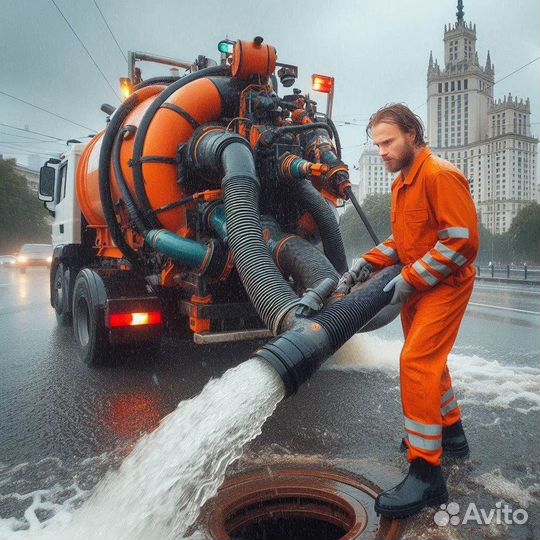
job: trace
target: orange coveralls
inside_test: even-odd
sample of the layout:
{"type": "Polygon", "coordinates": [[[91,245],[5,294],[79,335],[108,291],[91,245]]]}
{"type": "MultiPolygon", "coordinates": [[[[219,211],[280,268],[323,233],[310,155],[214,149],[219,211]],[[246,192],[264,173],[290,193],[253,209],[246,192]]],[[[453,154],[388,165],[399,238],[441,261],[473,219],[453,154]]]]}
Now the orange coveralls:
{"type": "Polygon", "coordinates": [[[405,340],[400,359],[400,383],[409,462],[420,457],[434,465],[439,465],[442,453],[441,442],[442,428],[456,423],[461,416],[453,390],[446,360],[454,344],[473,286],[476,272],[473,263],[478,250],[479,238],[476,209],[469,190],[468,181],[458,169],[448,162],[432,155],[429,148],[425,146],[421,151],[405,179],[401,173],[392,184],[391,236],[362,257],[378,269],[399,262],[403,264],[402,277],[416,289],[404,302],[401,317],[405,340]]]}

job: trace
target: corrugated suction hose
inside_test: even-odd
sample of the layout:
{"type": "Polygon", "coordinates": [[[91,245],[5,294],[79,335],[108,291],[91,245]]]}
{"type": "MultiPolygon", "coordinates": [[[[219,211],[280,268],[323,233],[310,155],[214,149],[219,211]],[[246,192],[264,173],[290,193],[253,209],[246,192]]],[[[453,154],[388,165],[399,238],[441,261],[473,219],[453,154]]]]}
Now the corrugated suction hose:
{"type": "Polygon", "coordinates": [[[312,185],[308,180],[300,180],[295,183],[295,191],[303,206],[312,216],[317,225],[323,246],[324,252],[327,257],[339,273],[342,274],[348,270],[348,266],[342,238],[337,220],[332,210],[324,198],[312,185]]]}
{"type": "Polygon", "coordinates": [[[329,305],[310,319],[299,319],[292,329],[283,333],[256,351],[255,356],[263,359],[270,363],[280,375],[284,383],[287,397],[295,393],[300,385],[310,378],[313,373],[319,368],[320,364],[336,351],[385,306],[390,302],[393,292],[383,293],[382,288],[401,271],[401,265],[395,265],[381,271],[367,281],[355,287],[348,296],[329,305]]]}
{"type": "Polygon", "coordinates": [[[253,155],[248,141],[239,135],[212,128],[203,128],[196,131],[188,145],[188,152],[192,165],[196,169],[223,176],[222,185],[227,225],[229,247],[232,253],[234,262],[242,282],[261,319],[274,334],[278,333],[281,319],[298,301],[298,297],[280,273],[269,253],[263,237],[259,211],[260,183],[256,173],[253,155]]]}

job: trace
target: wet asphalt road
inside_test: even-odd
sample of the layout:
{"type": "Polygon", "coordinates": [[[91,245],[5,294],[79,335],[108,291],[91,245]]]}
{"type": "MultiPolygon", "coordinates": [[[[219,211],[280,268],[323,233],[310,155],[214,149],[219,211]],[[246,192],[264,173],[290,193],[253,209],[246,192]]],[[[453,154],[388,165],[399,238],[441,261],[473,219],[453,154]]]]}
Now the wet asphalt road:
{"type": "MultiPolygon", "coordinates": [[[[83,489],[92,488],[110,466],[118,464],[141,434],[151,429],[181,401],[197,395],[207,381],[249,357],[257,343],[205,348],[168,339],[157,359],[137,358],[112,368],[90,369],[79,360],[71,329],[58,327],[48,300],[48,270],[31,268],[26,274],[0,268],[0,433],[0,518],[21,517],[26,506],[9,494],[49,489],[52,497],[75,482],[83,489]]],[[[540,402],[540,288],[479,282],[476,286],[450,364],[472,450],[471,458],[464,461],[445,460],[443,466],[449,480],[450,499],[465,509],[470,502],[489,510],[500,500],[529,512],[528,522],[523,525],[479,525],[475,523],[437,528],[433,521],[434,509],[405,522],[405,538],[540,538],[540,436],[538,431],[540,402]]],[[[232,466],[230,472],[284,464],[335,467],[352,471],[386,489],[401,479],[407,463],[398,450],[402,429],[397,362],[402,336],[398,320],[369,336],[357,336],[295,396],[282,403],[264,426],[262,435],[250,444],[241,460],[232,466]]]]}

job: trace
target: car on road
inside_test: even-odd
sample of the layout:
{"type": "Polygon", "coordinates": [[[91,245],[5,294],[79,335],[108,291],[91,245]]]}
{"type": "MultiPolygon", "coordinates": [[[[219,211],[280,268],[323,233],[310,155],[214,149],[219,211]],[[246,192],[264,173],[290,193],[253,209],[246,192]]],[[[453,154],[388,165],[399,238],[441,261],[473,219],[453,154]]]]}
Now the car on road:
{"type": "Polygon", "coordinates": [[[49,244],[23,244],[21,247],[16,259],[16,265],[23,273],[29,266],[45,266],[50,267],[52,259],[53,247],[49,244]]]}
{"type": "Polygon", "coordinates": [[[16,256],[12,255],[0,255],[0,265],[1,267],[14,268],[16,265],[16,256]]]}

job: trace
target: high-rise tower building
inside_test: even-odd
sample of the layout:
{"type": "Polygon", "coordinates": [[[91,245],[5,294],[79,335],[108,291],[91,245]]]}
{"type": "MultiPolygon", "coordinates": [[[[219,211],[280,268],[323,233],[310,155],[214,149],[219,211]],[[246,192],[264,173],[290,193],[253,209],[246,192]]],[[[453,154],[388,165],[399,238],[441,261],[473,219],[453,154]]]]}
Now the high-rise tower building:
{"type": "Polygon", "coordinates": [[[457,22],[444,26],[444,68],[440,66],[430,53],[427,75],[427,137],[433,152],[450,161],[463,170],[469,180],[471,191],[478,210],[481,222],[493,233],[506,233],[518,211],[538,197],[536,166],[537,139],[532,136],[530,129],[530,100],[514,98],[510,94],[502,99],[494,100],[495,69],[488,51],[484,66],[480,65],[476,48],[476,25],[464,21],[463,1],[458,0],[457,22]]]}
{"type": "MultiPolygon", "coordinates": [[[[427,74],[427,112],[426,135],[433,152],[453,163],[463,171],[468,178],[481,223],[493,233],[506,232],[517,212],[532,201],[539,200],[540,194],[538,183],[536,158],[538,141],[530,132],[530,100],[514,98],[510,95],[494,100],[495,69],[488,51],[485,63],[480,64],[476,47],[476,25],[464,21],[463,1],[458,0],[457,21],[444,26],[444,65],[440,65],[430,52],[427,74]]],[[[368,194],[385,190],[390,191],[390,183],[379,167],[383,165],[374,148],[366,148],[359,160],[360,181],[359,195],[363,198],[368,194]]]]}

